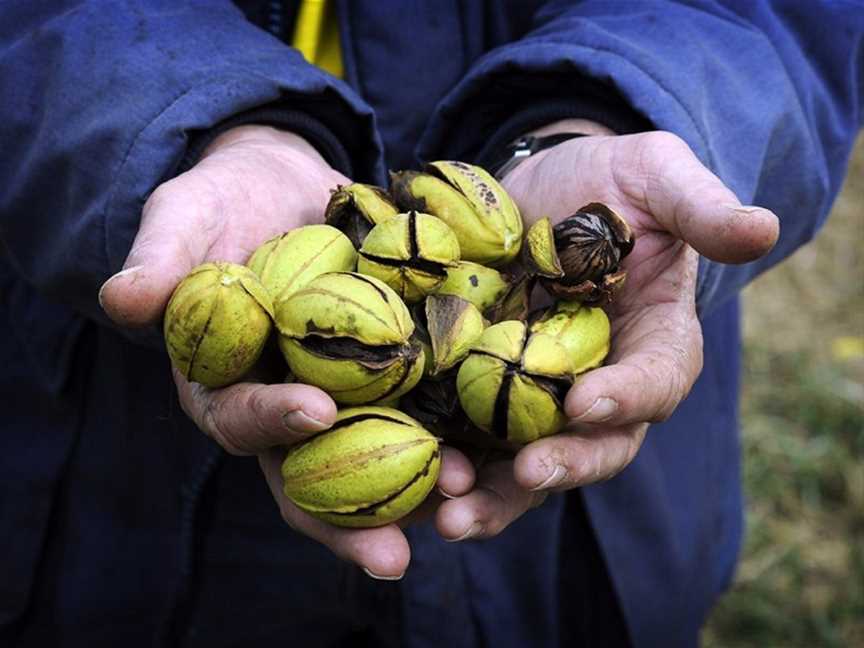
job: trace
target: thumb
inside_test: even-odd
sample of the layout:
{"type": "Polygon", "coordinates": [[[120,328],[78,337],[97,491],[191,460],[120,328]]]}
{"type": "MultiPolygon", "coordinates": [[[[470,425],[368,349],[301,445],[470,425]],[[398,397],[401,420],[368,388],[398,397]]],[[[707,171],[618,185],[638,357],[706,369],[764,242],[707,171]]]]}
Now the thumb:
{"type": "Polygon", "coordinates": [[[669,133],[650,134],[643,142],[641,194],[644,198],[644,207],[669,231],[692,246],[703,255],[715,261],[734,264],[750,262],[763,256],[772,249],[779,235],[779,222],[775,214],[762,207],[742,205],[733,192],[716,176],[703,165],[684,141],[669,133]]]}
{"type": "Polygon", "coordinates": [[[121,326],[135,328],[159,323],[174,289],[190,270],[204,260],[208,246],[207,231],[200,222],[196,225],[201,210],[195,206],[181,184],[172,181],[156,189],[145,204],[140,226],[122,270],[109,278],[100,288],[98,297],[101,306],[110,319],[121,326]]]}

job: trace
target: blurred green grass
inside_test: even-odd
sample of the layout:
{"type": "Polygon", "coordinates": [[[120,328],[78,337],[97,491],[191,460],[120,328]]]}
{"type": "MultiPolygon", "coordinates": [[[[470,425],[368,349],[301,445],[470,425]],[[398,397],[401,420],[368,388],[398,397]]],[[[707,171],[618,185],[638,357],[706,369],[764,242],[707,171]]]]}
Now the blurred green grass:
{"type": "Polygon", "coordinates": [[[707,648],[758,646],[864,646],[864,253],[864,139],[858,140],[843,190],[822,233],[790,259],[754,282],[744,293],[744,365],[742,399],[742,425],[745,493],[747,498],[747,537],[734,585],[716,607],[703,633],[703,643],[707,648]]]}

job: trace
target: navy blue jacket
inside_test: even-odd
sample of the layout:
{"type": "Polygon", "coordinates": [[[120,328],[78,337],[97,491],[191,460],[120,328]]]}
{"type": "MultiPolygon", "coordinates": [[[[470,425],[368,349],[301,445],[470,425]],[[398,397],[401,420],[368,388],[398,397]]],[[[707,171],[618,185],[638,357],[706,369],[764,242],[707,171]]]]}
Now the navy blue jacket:
{"type": "Polygon", "coordinates": [[[283,41],[291,32],[292,2],[59,1],[6,3],[0,12],[0,387],[0,642],[4,645],[146,645],[173,639],[185,645],[255,645],[293,622],[298,646],[378,634],[374,645],[550,646],[569,642],[592,613],[573,592],[590,588],[594,560],[580,560],[579,504],[583,501],[634,644],[644,646],[692,645],[709,608],[731,578],[742,533],[736,403],[739,341],[737,292],[754,275],[782,259],[814,235],[840,186],[854,136],[861,124],[864,75],[864,5],[857,1],[477,2],[337,2],[347,74],[342,82],[309,65],[283,41]],[[399,584],[373,582],[284,526],[252,459],[227,458],[178,411],[164,350],[113,327],[98,307],[97,288],[124,263],[148,192],[185,167],[213,134],[233,124],[262,121],[297,131],[312,141],[332,164],[357,180],[385,182],[384,171],[438,158],[476,160],[519,133],[563,117],[590,117],[624,132],[656,127],[678,133],[741,199],[773,209],[782,220],[781,241],[767,259],[740,267],[701,262],[697,295],[705,332],[705,372],[670,421],[652,428],[635,462],[614,480],[550,499],[492,541],[449,545],[425,525],[410,530],[414,560],[399,584]]]}

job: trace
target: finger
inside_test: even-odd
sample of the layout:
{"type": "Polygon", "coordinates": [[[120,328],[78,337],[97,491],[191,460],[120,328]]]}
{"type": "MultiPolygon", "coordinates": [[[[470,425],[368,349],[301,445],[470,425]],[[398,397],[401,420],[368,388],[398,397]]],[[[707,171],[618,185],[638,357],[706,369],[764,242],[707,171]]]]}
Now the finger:
{"type": "Polygon", "coordinates": [[[647,424],[635,424],[618,427],[605,427],[587,431],[567,432],[538,440],[524,447],[515,458],[513,471],[516,483],[529,492],[542,492],[550,490],[564,490],[605,480],[615,476],[632,461],[641,445],[647,429],[647,424]]]}
{"type": "Polygon", "coordinates": [[[359,566],[371,577],[383,580],[398,580],[404,575],[410,560],[410,548],[402,531],[394,524],[372,529],[349,529],[337,527],[309,516],[290,501],[282,492],[281,465],[286,452],[278,448],[273,448],[259,455],[259,462],[270,489],[278,505],[283,519],[295,530],[325,545],[338,556],[359,566]]]}
{"type": "Polygon", "coordinates": [[[429,493],[422,503],[396,522],[400,528],[407,528],[412,525],[424,522],[433,517],[442,502],[469,493],[474,484],[475,474],[474,466],[467,457],[456,449],[446,446],[442,446],[442,461],[436,489],[429,493]]]}
{"type": "Polygon", "coordinates": [[[461,452],[448,446],[442,446],[442,462],[437,484],[438,491],[444,498],[451,499],[468,493],[474,485],[475,477],[474,467],[470,460],[461,452]]]}
{"type": "Polygon", "coordinates": [[[465,496],[444,502],[439,508],[436,518],[437,529],[444,539],[451,542],[473,539],[494,537],[528,510],[541,504],[545,498],[545,493],[530,492],[518,484],[514,478],[512,461],[497,461],[486,466],[480,471],[475,488],[465,496]]]}
{"type": "Polygon", "coordinates": [[[192,171],[162,185],[152,193],[143,210],[140,226],[122,270],[108,279],[99,290],[99,301],[106,314],[119,325],[130,327],[141,327],[159,322],[175,287],[191,269],[204,260],[215,233],[211,231],[205,214],[220,207],[201,203],[213,199],[214,193],[197,186],[201,180],[192,171]]]}
{"type": "Polygon", "coordinates": [[[708,258],[724,263],[744,263],[760,258],[774,246],[779,235],[779,221],[773,213],[765,208],[742,205],[732,191],[702,164],[684,141],[669,132],[657,132],[631,136],[637,148],[634,158],[637,165],[637,174],[631,175],[632,165],[621,165],[615,176],[615,181],[635,203],[648,212],[666,229],[687,242],[708,258]]]}
{"type": "Polygon", "coordinates": [[[294,444],[330,427],[335,419],[336,407],[332,400],[318,388],[300,384],[276,384],[240,383],[220,389],[211,389],[188,381],[175,369],[174,377],[181,406],[186,413],[204,433],[211,437],[229,453],[241,456],[257,454],[268,448],[294,444]]]}
{"type": "Polygon", "coordinates": [[[610,358],[611,364],[587,372],[578,378],[565,397],[564,410],[569,418],[582,423],[602,423],[606,425],[622,425],[633,423],[665,421],[687,395],[702,369],[703,349],[701,327],[691,305],[684,302],[669,302],[646,307],[630,320],[616,323],[617,330],[613,340],[614,354],[610,358]]]}

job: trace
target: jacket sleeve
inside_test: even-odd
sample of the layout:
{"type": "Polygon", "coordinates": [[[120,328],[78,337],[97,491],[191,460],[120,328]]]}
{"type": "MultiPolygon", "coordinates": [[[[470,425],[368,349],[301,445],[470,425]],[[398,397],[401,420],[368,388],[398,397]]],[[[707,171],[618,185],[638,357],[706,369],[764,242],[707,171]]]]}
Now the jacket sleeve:
{"type": "Polygon", "coordinates": [[[371,110],[347,85],[306,63],[298,52],[252,24],[227,0],[179,2],[144,0],[120,3],[97,1],[10,3],[0,19],[0,193],[0,248],[19,276],[39,291],[107,324],[96,300],[100,284],[121,267],[136,232],[143,203],[153,189],[180,169],[188,150],[222,125],[257,119],[295,131],[310,140],[334,166],[347,174],[380,166],[380,148],[371,110]]]}
{"type": "Polygon", "coordinates": [[[771,208],[781,218],[781,241],[767,258],[744,266],[728,266],[701,259],[696,301],[702,313],[725,300],[759,272],[776,263],[814,235],[841,186],[853,141],[861,124],[864,87],[864,12],[858,2],[810,2],[747,0],[720,2],[706,0],[686,2],[550,2],[537,13],[535,27],[524,38],[493,50],[478,60],[440,105],[421,142],[418,155],[426,160],[445,155],[472,160],[522,132],[564,117],[587,117],[627,132],[653,127],[680,135],[696,153],[743,201],[771,208]],[[476,134],[493,133],[484,143],[476,134]]]}

